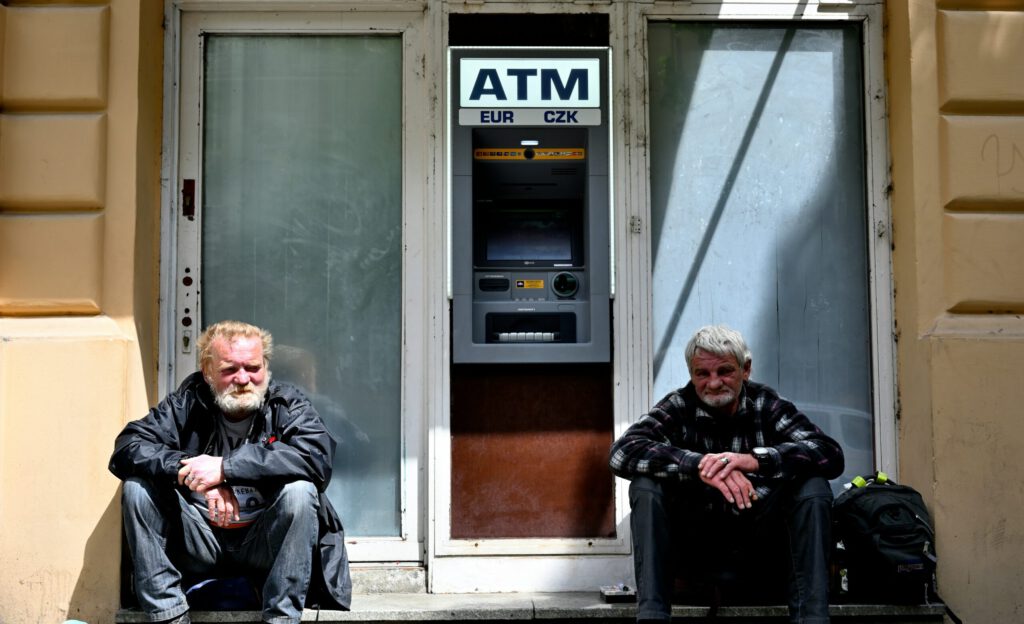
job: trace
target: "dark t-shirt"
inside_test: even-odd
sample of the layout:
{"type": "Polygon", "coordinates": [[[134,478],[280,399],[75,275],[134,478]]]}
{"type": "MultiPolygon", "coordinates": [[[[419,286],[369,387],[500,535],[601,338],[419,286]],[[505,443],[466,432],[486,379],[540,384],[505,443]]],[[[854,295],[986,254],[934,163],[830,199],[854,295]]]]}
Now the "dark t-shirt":
{"type": "MultiPolygon", "coordinates": [[[[253,415],[235,423],[218,414],[217,431],[205,453],[217,457],[223,457],[243,444],[248,444],[254,417],[253,415]]],[[[230,485],[238,502],[240,520],[236,522],[232,521],[226,528],[240,528],[253,523],[267,505],[263,495],[258,488],[247,485],[230,485]]],[[[205,495],[201,493],[191,492],[190,497],[192,504],[209,523],[210,521],[205,495]]]]}

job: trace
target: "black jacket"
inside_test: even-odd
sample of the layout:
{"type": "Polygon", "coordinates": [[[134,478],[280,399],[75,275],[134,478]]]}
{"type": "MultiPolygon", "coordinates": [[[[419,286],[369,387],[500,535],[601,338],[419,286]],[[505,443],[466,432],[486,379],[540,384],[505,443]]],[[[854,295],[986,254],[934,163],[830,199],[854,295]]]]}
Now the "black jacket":
{"type": "MultiPolygon", "coordinates": [[[[330,480],[336,443],[313,406],[302,392],[290,384],[271,381],[266,398],[253,426],[250,442],[224,455],[224,475],[231,484],[286,482],[301,479],[311,481],[320,492],[318,548],[307,603],[330,609],[349,609],[351,601],[351,582],[343,529],[339,516],[324,493],[330,480]]],[[[129,423],[117,437],[108,468],[118,478],[140,477],[175,488],[182,459],[203,454],[216,431],[217,409],[210,388],[198,371],[186,378],[178,389],[169,395],[143,418],[129,423]]]]}

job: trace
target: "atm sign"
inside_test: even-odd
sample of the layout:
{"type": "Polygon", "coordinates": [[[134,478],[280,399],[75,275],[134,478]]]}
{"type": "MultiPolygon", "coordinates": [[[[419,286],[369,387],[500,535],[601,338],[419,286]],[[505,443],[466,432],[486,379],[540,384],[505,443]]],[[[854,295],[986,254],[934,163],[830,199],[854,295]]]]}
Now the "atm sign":
{"type": "Polygon", "coordinates": [[[459,102],[461,107],[486,108],[600,108],[600,64],[597,58],[581,59],[519,59],[465,58],[460,60],[459,102]]]}

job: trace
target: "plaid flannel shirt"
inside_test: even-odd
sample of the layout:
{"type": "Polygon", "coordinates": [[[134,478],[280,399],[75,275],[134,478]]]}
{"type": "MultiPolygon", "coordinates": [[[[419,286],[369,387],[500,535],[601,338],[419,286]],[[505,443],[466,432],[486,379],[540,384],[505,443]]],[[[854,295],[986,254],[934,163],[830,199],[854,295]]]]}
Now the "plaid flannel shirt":
{"type": "Polygon", "coordinates": [[[692,383],[669,394],[613,443],[608,464],[615,475],[628,479],[640,476],[666,480],[699,481],[698,464],[704,454],[725,452],[750,453],[754,447],[766,447],[769,457],[763,460],[757,473],[748,475],[759,497],[766,497],[777,483],[798,476],[821,476],[827,479],[838,477],[845,467],[841,446],[815,425],[790,402],[782,398],[769,386],[744,381],[737,413],[727,417],[713,415],[698,397],[692,383]]]}

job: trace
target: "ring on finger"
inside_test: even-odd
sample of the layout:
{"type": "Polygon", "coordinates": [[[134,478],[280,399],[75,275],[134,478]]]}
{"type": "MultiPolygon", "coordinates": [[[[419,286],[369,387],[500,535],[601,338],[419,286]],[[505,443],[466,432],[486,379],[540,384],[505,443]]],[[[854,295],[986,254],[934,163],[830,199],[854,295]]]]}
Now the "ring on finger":
{"type": "Polygon", "coordinates": [[[728,464],[730,461],[731,460],[727,457],[722,457],[718,460],[723,464],[728,464]]]}

